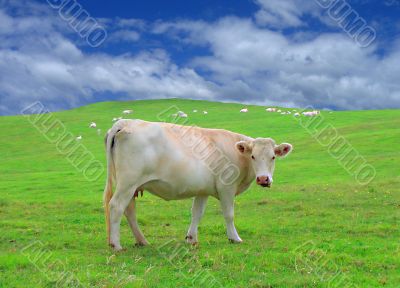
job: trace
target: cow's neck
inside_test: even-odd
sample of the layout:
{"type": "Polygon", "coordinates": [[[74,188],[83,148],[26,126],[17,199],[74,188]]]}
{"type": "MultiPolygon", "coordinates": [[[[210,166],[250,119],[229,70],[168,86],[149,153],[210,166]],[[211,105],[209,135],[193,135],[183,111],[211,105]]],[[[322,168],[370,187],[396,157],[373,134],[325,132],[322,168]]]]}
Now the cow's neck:
{"type": "Polygon", "coordinates": [[[247,175],[244,179],[244,182],[247,184],[245,185],[250,185],[254,180],[256,176],[256,175],[252,167],[251,163],[248,163],[248,166],[249,164],[247,171],[248,169],[247,175]]]}
{"type": "Polygon", "coordinates": [[[255,174],[250,162],[249,160],[246,164],[247,166],[247,168],[242,175],[241,179],[242,179],[238,187],[238,189],[236,193],[236,195],[238,195],[242,193],[248,189],[248,188],[254,180],[255,178],[255,174]]]}

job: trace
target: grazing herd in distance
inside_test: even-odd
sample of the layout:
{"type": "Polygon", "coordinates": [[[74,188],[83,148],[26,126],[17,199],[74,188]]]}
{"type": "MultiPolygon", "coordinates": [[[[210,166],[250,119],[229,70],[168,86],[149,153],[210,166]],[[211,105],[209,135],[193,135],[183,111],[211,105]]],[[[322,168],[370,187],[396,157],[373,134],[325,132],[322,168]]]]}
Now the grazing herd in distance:
{"type": "MultiPolygon", "coordinates": [[[[297,112],[296,108],[291,111],[287,110],[288,111],[282,111],[281,109],[273,107],[270,107],[265,109],[268,112],[273,112],[278,113],[282,115],[291,115],[293,112],[293,116],[298,117],[302,115],[306,117],[311,117],[318,116],[321,112],[317,110],[309,111],[305,111],[301,113],[297,112]]],[[[188,118],[188,114],[182,111],[178,111],[178,112],[171,115],[172,117],[177,118],[175,117],[184,118],[188,118]]],[[[133,113],[133,110],[129,109],[121,111],[123,112],[121,113],[127,115],[133,113]]],[[[93,129],[97,128],[97,124],[95,122],[91,122],[88,127],[93,129]]],[[[243,108],[238,112],[243,113],[248,113],[249,109],[247,107],[243,108]]],[[[122,117],[114,117],[111,122],[115,122],[122,119],[122,117]]],[[[76,140],[82,140],[82,136],[80,135],[76,137],[76,140]]],[[[208,112],[208,111],[203,110],[202,113],[207,116],[208,112]]],[[[97,129],[97,134],[100,135],[101,133],[101,129],[97,129]]],[[[199,111],[195,109],[191,111],[194,113],[198,113],[199,111]]]]}

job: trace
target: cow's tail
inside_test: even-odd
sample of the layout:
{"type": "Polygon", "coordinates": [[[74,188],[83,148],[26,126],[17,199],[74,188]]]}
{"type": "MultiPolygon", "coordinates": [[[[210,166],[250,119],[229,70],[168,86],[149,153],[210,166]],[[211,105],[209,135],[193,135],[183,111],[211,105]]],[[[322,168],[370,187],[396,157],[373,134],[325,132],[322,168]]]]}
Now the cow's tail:
{"type": "Polygon", "coordinates": [[[107,177],[103,197],[105,213],[106,224],[107,234],[108,243],[110,244],[110,214],[109,203],[113,195],[113,189],[112,191],[113,183],[113,179],[115,179],[115,167],[113,157],[113,151],[115,139],[115,135],[121,130],[114,125],[108,132],[105,137],[106,156],[107,160],[107,177]]]}

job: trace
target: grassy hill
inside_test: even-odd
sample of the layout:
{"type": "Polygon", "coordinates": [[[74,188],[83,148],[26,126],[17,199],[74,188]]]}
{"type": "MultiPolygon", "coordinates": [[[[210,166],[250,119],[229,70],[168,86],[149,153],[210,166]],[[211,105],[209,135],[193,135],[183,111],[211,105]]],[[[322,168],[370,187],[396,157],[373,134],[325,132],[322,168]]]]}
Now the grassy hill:
{"type": "Polygon", "coordinates": [[[0,239],[0,287],[53,287],[62,284],[88,287],[270,287],[400,287],[400,183],[399,170],[400,110],[324,112],[318,117],[321,127],[333,126],[334,130],[377,174],[368,184],[361,185],[356,174],[343,168],[342,153],[331,154],[341,145],[323,146],[318,141],[325,141],[316,124],[308,124],[311,119],[265,112],[265,107],[249,106],[249,113],[238,113],[243,105],[235,104],[172,99],[166,100],[120,102],[105,102],[50,114],[66,127],[62,135],[83,136],[80,142],[95,161],[105,164],[103,137],[112,124],[112,118],[122,116],[122,110],[133,109],[134,113],[125,117],[156,121],[174,112],[168,108],[175,107],[189,114],[188,124],[203,127],[223,128],[255,137],[272,137],[278,142],[288,142],[294,145],[294,152],[287,158],[277,161],[273,188],[264,190],[254,185],[236,199],[235,224],[244,243],[237,245],[228,244],[225,234],[224,222],[217,199],[210,199],[199,230],[200,246],[188,247],[183,241],[190,221],[191,200],[166,202],[147,193],[138,200],[138,216],[141,227],[152,246],[142,248],[134,247],[131,233],[124,218],[121,230],[121,243],[127,250],[115,254],[106,246],[102,199],[105,177],[104,171],[96,179],[86,177],[82,169],[71,164],[68,158],[49,132],[43,133],[46,127],[43,118],[33,126],[34,117],[18,116],[0,117],[0,239]],[[94,120],[101,132],[87,127],[94,120]]]}

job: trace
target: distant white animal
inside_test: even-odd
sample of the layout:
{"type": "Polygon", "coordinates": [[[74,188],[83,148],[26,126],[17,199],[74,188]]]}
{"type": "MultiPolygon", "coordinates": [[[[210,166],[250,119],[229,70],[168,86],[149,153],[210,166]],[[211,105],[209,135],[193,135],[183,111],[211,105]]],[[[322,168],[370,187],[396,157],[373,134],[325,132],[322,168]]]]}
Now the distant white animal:
{"type": "Polygon", "coordinates": [[[277,110],[276,112],[281,113],[282,111],[281,110],[277,110]]]}
{"type": "Polygon", "coordinates": [[[91,122],[89,126],[89,128],[96,128],[96,126],[97,126],[95,122],[91,122]]]}
{"type": "Polygon", "coordinates": [[[82,136],[80,135],[76,137],[77,142],[78,141],[82,139],[82,136]]]}
{"type": "Polygon", "coordinates": [[[182,118],[186,118],[189,116],[187,114],[182,111],[178,111],[177,114],[177,115],[182,118]]]}
{"type": "Polygon", "coordinates": [[[240,110],[240,113],[247,113],[248,112],[248,108],[244,108],[240,110]]]}
{"type": "Polygon", "coordinates": [[[297,112],[295,113],[294,114],[295,117],[299,117],[300,115],[301,114],[297,112]]]}
{"type": "Polygon", "coordinates": [[[278,110],[275,108],[269,107],[271,108],[266,108],[266,111],[269,112],[275,112],[278,110]]]}
{"type": "Polygon", "coordinates": [[[203,114],[208,114],[208,112],[207,111],[203,111],[203,114]]]}
{"type": "Polygon", "coordinates": [[[126,114],[130,114],[134,111],[132,110],[125,110],[121,113],[126,114]]]}
{"type": "Polygon", "coordinates": [[[197,113],[199,111],[197,110],[193,110],[194,113],[197,113]]]}
{"type": "Polygon", "coordinates": [[[311,111],[303,112],[302,114],[307,117],[311,117],[316,116],[320,114],[320,111],[314,110],[315,111],[311,111]]]}

